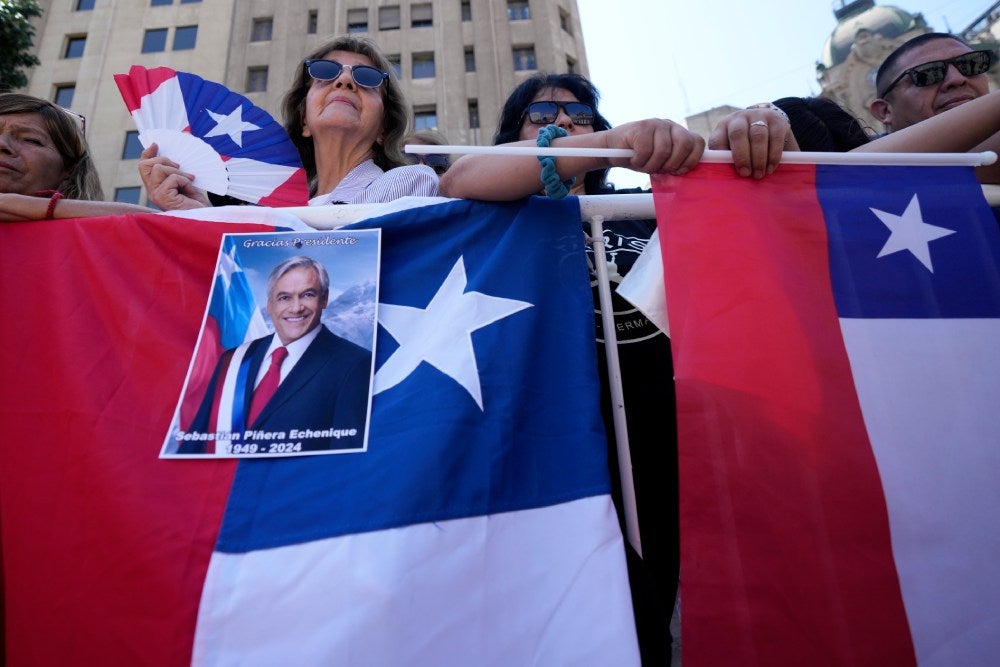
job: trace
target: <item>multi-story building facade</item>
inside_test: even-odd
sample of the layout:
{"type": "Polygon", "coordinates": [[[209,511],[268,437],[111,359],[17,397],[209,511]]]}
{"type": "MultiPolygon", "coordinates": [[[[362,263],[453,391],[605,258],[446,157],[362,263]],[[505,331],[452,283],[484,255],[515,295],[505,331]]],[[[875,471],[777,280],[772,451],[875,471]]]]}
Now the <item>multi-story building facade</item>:
{"type": "Polygon", "coordinates": [[[54,101],[87,117],[86,131],[107,195],[121,201],[145,202],[135,165],[141,145],[112,75],[127,72],[132,65],[165,66],[222,83],[280,119],[281,100],[303,58],[333,36],[349,33],[370,36],[391,60],[412,106],[414,129],[436,128],[453,144],[491,144],[499,111],[510,90],[535,71],[588,73],[576,0],[115,0],[40,0],[44,13],[36,22],[35,51],[42,64],[30,71],[26,93],[54,101]]]}

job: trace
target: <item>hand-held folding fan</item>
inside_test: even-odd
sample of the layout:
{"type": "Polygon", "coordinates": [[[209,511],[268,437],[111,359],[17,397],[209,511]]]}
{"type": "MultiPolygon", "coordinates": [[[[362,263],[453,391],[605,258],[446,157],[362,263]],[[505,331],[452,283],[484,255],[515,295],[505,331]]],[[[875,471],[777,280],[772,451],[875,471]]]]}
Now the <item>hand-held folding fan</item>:
{"type": "Polygon", "coordinates": [[[115,80],[139,131],[139,140],[145,148],[156,142],[160,154],[179,164],[181,170],[196,175],[195,185],[212,193],[229,195],[253,203],[269,206],[304,206],[308,200],[308,185],[298,152],[282,126],[265,111],[223,85],[205,80],[195,75],[162,67],[151,69],[134,65],[127,74],[115,74],[115,80]]]}

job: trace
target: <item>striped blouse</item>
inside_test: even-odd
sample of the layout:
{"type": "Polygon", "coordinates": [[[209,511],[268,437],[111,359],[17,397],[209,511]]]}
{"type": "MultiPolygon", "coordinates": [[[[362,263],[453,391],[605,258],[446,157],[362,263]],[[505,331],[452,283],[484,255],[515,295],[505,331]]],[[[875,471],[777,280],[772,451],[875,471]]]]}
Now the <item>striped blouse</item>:
{"type": "Polygon", "coordinates": [[[310,206],[342,204],[386,203],[405,196],[436,196],[438,192],[438,178],[432,168],[421,164],[398,167],[385,172],[369,159],[351,170],[342,180],[332,192],[312,198],[309,202],[310,206]]]}

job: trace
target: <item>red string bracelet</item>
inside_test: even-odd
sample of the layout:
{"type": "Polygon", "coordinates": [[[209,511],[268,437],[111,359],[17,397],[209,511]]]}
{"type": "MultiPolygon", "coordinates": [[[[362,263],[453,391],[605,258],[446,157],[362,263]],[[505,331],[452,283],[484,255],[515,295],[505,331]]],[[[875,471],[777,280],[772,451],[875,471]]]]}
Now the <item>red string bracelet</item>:
{"type": "Polygon", "coordinates": [[[64,198],[64,195],[58,191],[54,191],[51,196],[49,202],[45,215],[45,219],[51,219],[53,218],[56,206],[59,200],[64,198]]]}
{"type": "Polygon", "coordinates": [[[60,192],[56,190],[45,190],[34,193],[34,196],[43,197],[50,197],[50,199],[44,219],[51,219],[54,214],[56,206],[59,200],[64,198],[64,195],[60,192]]]}

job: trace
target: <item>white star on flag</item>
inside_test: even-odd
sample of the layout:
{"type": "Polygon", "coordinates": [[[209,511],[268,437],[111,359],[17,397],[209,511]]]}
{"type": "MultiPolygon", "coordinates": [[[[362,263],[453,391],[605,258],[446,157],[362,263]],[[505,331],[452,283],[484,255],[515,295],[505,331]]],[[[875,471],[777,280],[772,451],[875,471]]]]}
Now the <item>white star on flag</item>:
{"type": "Polygon", "coordinates": [[[471,333],[526,308],[533,307],[531,303],[473,292],[464,293],[467,283],[464,260],[461,256],[425,309],[380,303],[378,309],[378,321],[400,345],[376,373],[374,380],[374,393],[379,393],[398,385],[415,370],[421,361],[425,361],[450,377],[463,387],[483,410],[482,393],[471,333]]]}
{"type": "Polygon", "coordinates": [[[230,114],[226,115],[214,113],[212,110],[205,110],[217,123],[215,127],[204,135],[206,138],[218,136],[228,135],[233,142],[242,147],[242,133],[261,129],[260,127],[248,122],[242,121],[242,106],[237,106],[230,114]]]}
{"type": "Polygon", "coordinates": [[[923,222],[918,197],[915,193],[902,215],[896,215],[870,207],[870,209],[891,231],[890,236],[877,256],[879,258],[903,250],[909,250],[929,271],[933,272],[929,248],[929,242],[954,233],[956,231],[923,222]]]}

